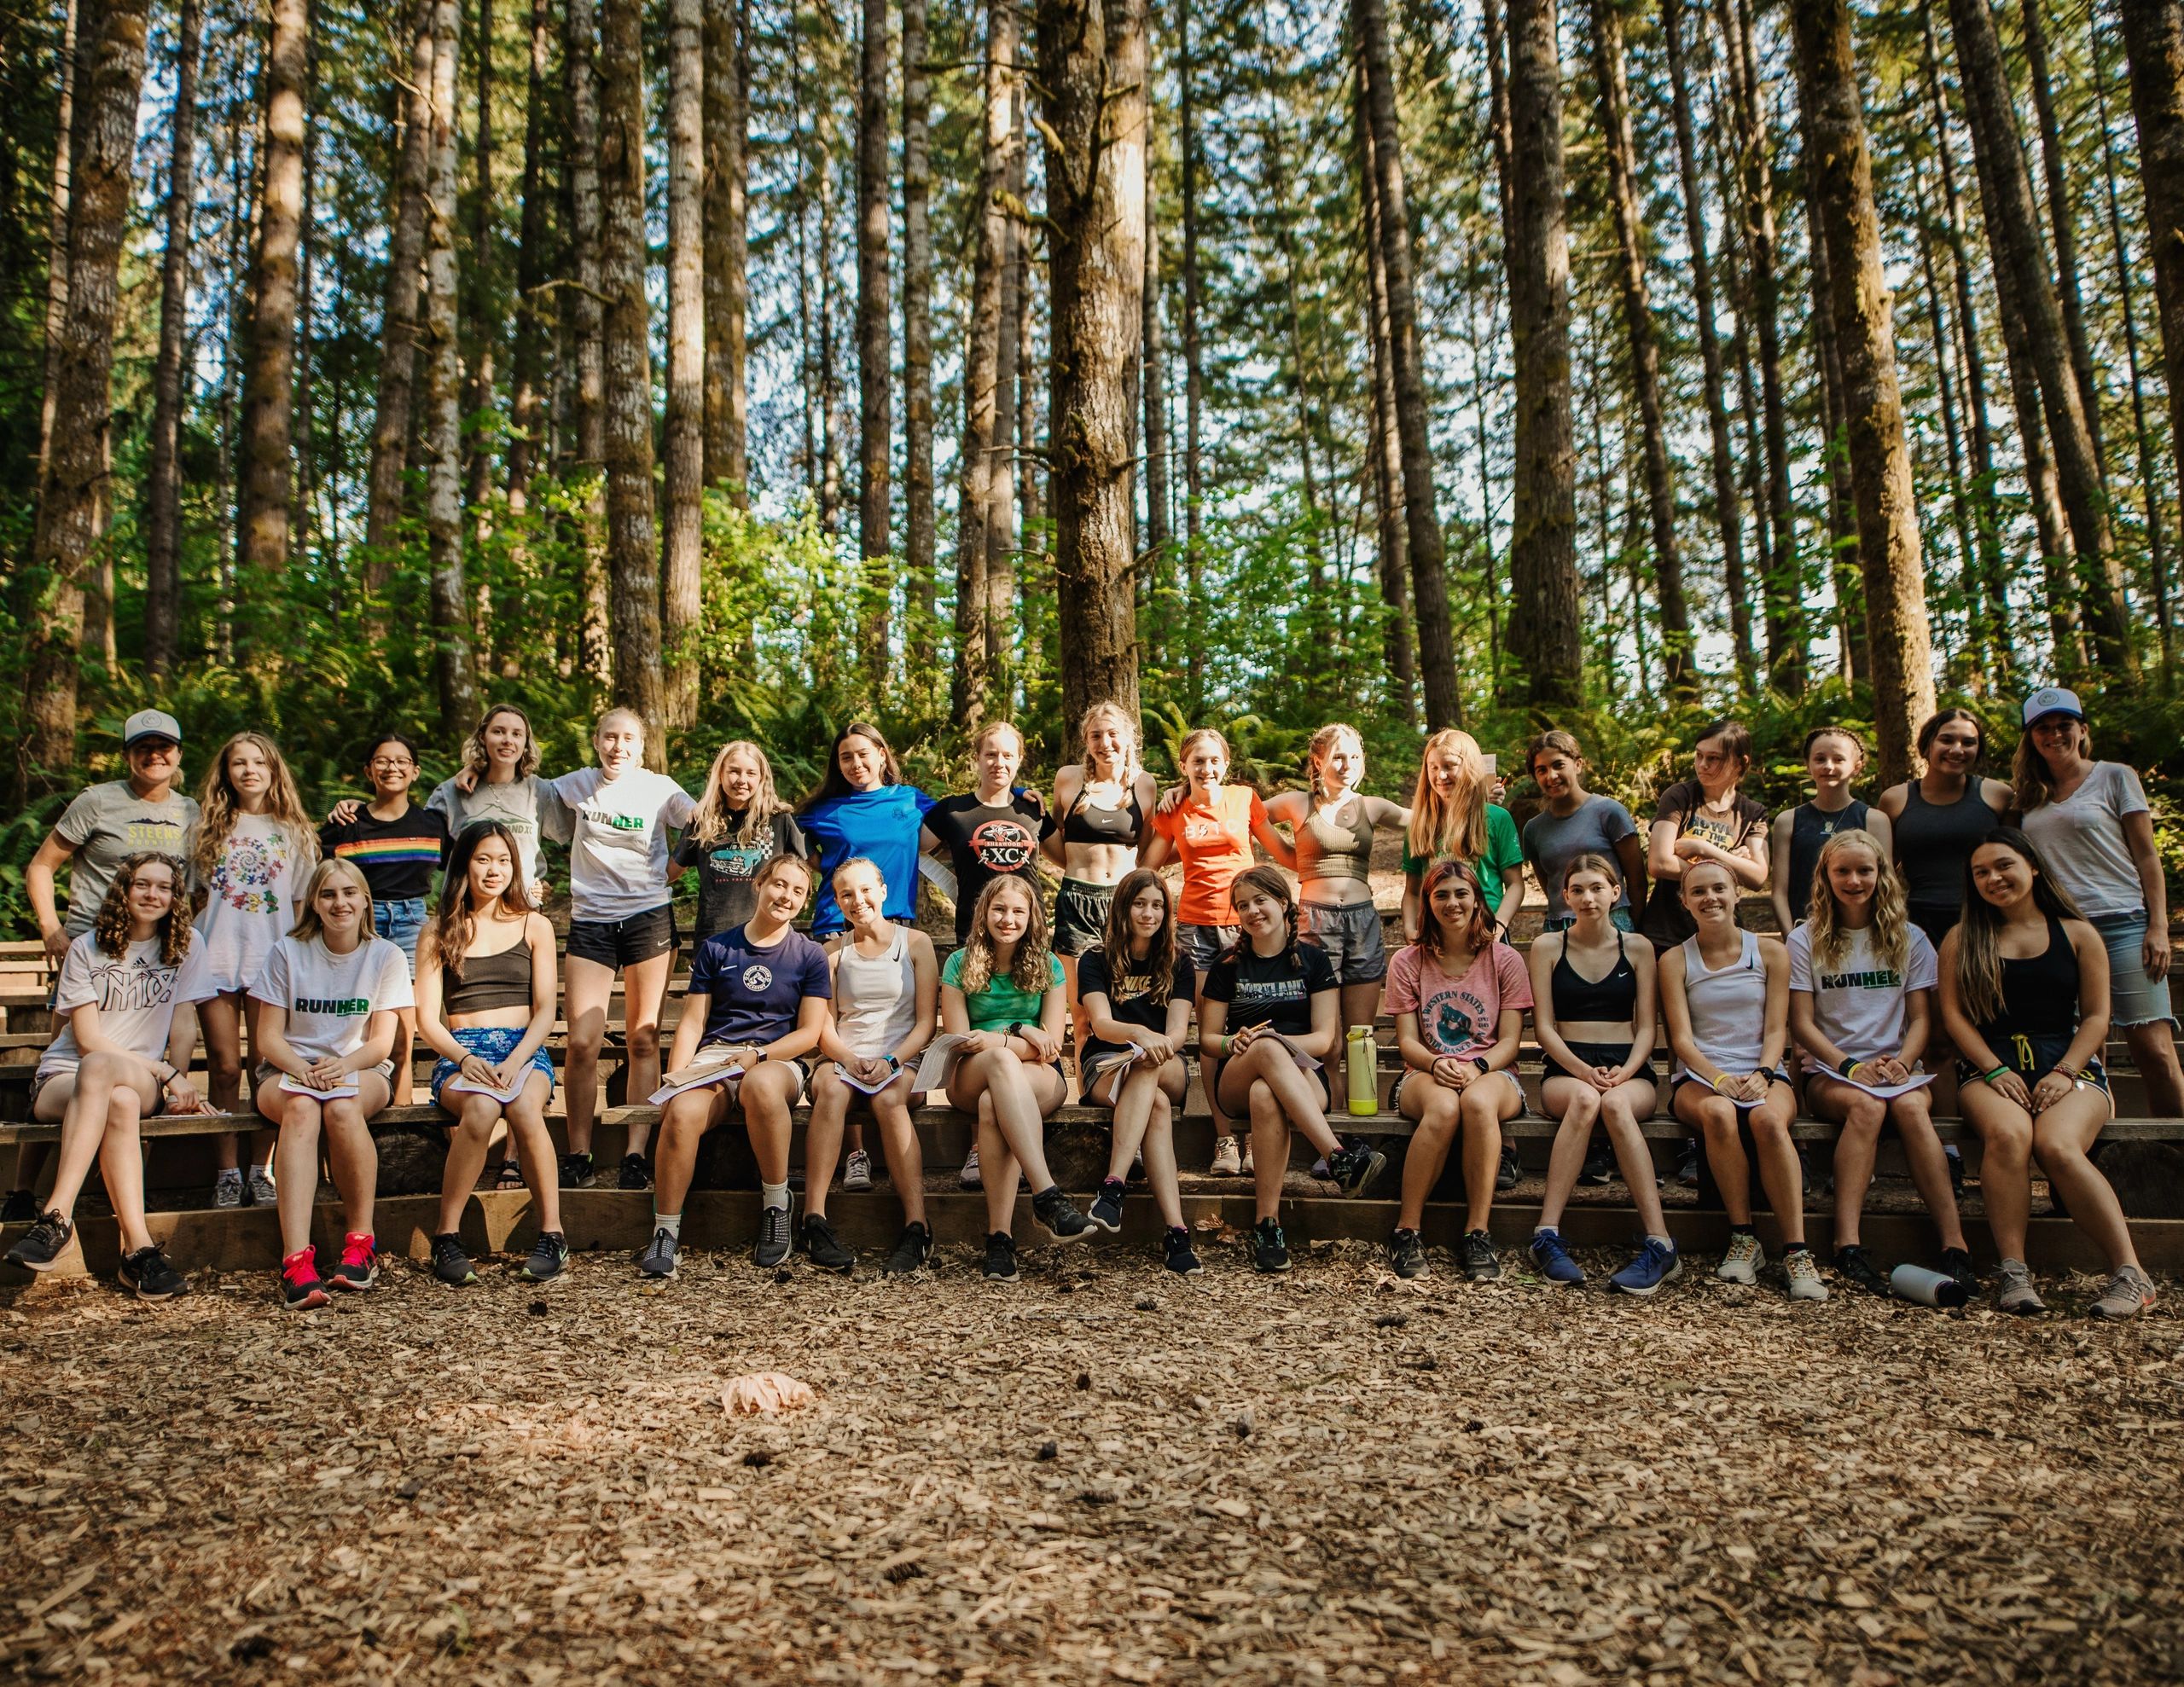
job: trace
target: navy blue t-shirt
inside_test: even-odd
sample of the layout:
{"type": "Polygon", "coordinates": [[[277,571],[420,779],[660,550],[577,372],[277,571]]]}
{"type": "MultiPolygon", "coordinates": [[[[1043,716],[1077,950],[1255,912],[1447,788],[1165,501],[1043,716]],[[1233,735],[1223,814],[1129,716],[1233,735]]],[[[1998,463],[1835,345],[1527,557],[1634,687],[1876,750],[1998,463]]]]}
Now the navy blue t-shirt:
{"type": "Polygon", "coordinates": [[[709,997],[709,1012],[701,1046],[721,1043],[771,1043],[795,1029],[801,1001],[805,996],[831,999],[831,982],[827,956],[817,942],[793,930],[771,948],[753,947],[747,940],[747,926],[737,926],[705,940],[696,952],[685,994],[709,997]]]}

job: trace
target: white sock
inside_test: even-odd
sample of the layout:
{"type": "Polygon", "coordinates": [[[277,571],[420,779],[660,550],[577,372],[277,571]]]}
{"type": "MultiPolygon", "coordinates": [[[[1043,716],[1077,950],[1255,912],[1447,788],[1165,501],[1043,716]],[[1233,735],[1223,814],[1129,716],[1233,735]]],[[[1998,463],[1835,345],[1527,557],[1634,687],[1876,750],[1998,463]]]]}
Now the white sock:
{"type": "Polygon", "coordinates": [[[671,1215],[661,1214],[655,1210],[655,1231],[664,1231],[679,1241],[680,1229],[683,1216],[679,1213],[671,1215]]]}
{"type": "Polygon", "coordinates": [[[218,1170],[216,1180],[221,1184],[241,1184],[243,1174],[240,1168],[228,1168],[218,1170]]]}
{"type": "Polygon", "coordinates": [[[1657,1242],[1666,1250],[1671,1252],[1676,1250],[1672,1238],[1665,1235],[1658,1233],[1648,1233],[1647,1240],[1657,1242]]]}
{"type": "Polygon", "coordinates": [[[787,1209],[790,1204],[789,1186],[785,1182],[779,1184],[766,1184],[762,1182],[762,1208],[787,1209]]]}

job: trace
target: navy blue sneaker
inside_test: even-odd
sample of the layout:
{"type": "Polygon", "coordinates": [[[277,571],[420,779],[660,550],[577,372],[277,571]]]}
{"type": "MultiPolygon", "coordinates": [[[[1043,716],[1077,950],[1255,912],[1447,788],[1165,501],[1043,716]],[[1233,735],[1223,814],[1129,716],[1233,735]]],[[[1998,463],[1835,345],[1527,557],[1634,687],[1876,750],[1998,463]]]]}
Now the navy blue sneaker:
{"type": "Polygon", "coordinates": [[[1126,1186],[1123,1180],[1110,1178],[1104,1180],[1089,1210],[1088,1217],[1093,1225],[1110,1234],[1118,1233],[1121,1226],[1126,1186]]]}
{"type": "Polygon", "coordinates": [[[1586,1280],[1584,1273],[1567,1252],[1557,1229],[1547,1229],[1536,1232],[1530,1244],[1529,1251],[1536,1269],[1550,1282],[1564,1284],[1581,1284],[1586,1280]]]}
{"type": "Polygon", "coordinates": [[[1655,1294],[1662,1285],[1681,1275],[1681,1256],[1672,1245],[1664,1245],[1656,1238],[1647,1238],[1634,1260],[1611,1276],[1610,1290],[1647,1298],[1655,1294]]]}

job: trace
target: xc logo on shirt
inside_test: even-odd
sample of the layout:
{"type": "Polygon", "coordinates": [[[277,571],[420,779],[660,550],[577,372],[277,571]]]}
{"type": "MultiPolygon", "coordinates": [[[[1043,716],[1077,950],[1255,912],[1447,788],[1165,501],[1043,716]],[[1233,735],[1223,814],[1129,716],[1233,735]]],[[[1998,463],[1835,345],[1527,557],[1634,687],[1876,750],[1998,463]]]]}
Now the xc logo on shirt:
{"type": "Polygon", "coordinates": [[[770,968],[763,965],[755,964],[745,968],[741,981],[745,988],[754,994],[762,993],[769,988],[774,979],[770,968]]]}
{"type": "Polygon", "coordinates": [[[1015,820],[997,819],[982,822],[973,832],[969,841],[971,850],[983,868],[994,872],[1016,872],[1030,864],[1036,852],[1037,842],[1028,829],[1015,820]]]}

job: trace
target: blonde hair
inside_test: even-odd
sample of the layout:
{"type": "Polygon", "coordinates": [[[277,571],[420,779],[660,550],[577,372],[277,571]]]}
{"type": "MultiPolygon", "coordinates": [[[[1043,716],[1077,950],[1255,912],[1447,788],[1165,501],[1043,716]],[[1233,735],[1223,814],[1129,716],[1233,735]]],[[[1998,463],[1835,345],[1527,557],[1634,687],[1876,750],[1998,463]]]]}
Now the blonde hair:
{"type": "Polygon", "coordinates": [[[1861,848],[1870,853],[1878,869],[1870,931],[1874,956],[1886,967],[1901,971],[1908,952],[1908,923],[1902,884],[1875,837],[1861,828],[1846,828],[1827,838],[1817,858],[1809,891],[1807,923],[1814,959],[1822,965],[1835,966],[1842,962],[1850,944],[1850,930],[1839,923],[1839,909],[1828,878],[1831,860],[1848,849],[1861,848]]]}
{"type": "Polygon", "coordinates": [[[318,861],[305,886],[298,918],[288,935],[303,942],[322,940],[324,927],[315,901],[322,888],[334,877],[346,875],[364,896],[360,926],[360,942],[368,942],[374,937],[374,903],[369,883],[360,868],[352,862],[337,856],[318,861]]]}
{"type": "Polygon", "coordinates": [[[1114,778],[1126,787],[1133,784],[1141,768],[1139,735],[1136,724],[1121,705],[1110,699],[1093,704],[1086,711],[1080,726],[1080,745],[1083,757],[1083,770],[1088,784],[1095,775],[1094,760],[1089,746],[1089,737],[1096,724],[1107,723],[1118,729],[1125,745],[1114,778]]]}
{"type": "Polygon", "coordinates": [[[1027,745],[1024,735],[1012,721],[995,721],[987,723],[974,736],[971,746],[974,757],[988,739],[1004,731],[1014,738],[1020,759],[1027,754],[1027,745]]]}
{"type": "Polygon", "coordinates": [[[526,745],[514,768],[515,778],[520,781],[534,773],[540,763],[540,755],[529,718],[523,710],[512,703],[498,703],[487,709],[465,740],[462,754],[464,764],[483,784],[491,768],[491,758],[485,740],[486,729],[497,717],[505,715],[513,716],[524,725],[526,745]]]}
{"type": "Polygon", "coordinates": [[[993,980],[994,944],[987,925],[989,910],[998,896],[1012,890],[1025,896],[1030,911],[1025,931],[1017,945],[1008,977],[1012,983],[1023,993],[1043,995],[1051,985],[1049,925],[1040,897],[1031,884],[1019,875],[1004,875],[990,879],[980,893],[974,906],[970,931],[963,945],[958,987],[967,998],[983,993],[993,980]]]}
{"type": "Polygon", "coordinates": [[[1210,742],[1218,748],[1224,765],[1224,780],[1226,767],[1234,759],[1226,738],[1217,729],[1211,728],[1199,728],[1188,732],[1179,744],[1177,752],[1178,772],[1188,786],[1189,777],[1187,767],[1194,746],[1202,742],[1210,742]]]}
{"type": "MultiPolygon", "coordinates": [[[[2014,755],[2012,771],[2013,805],[2021,815],[2028,815],[2053,799],[2053,780],[2044,757],[2039,752],[2029,728],[2022,733],[2014,755]]],[[[2077,722],[2079,755],[2090,762],[2092,755],[2089,726],[2081,718],[2077,722]]]]}
{"type": "Polygon", "coordinates": [[[773,817],[789,811],[789,805],[779,797],[770,760],[759,745],[746,739],[725,743],[712,763],[702,795],[693,815],[688,836],[707,846],[723,841],[745,846],[770,840],[773,817]],[[740,752],[749,755],[758,764],[760,777],[741,826],[731,834],[728,829],[724,777],[729,758],[740,752]]]}
{"type": "Polygon", "coordinates": [[[1354,727],[1345,722],[1336,722],[1325,724],[1315,733],[1307,747],[1307,765],[1310,796],[1316,803],[1325,795],[1321,774],[1321,764],[1338,740],[1346,735],[1357,744],[1361,758],[1365,753],[1362,736],[1354,727]]]}
{"type": "Polygon", "coordinates": [[[1468,733],[1447,728],[1432,734],[1422,747],[1412,803],[1412,817],[1406,837],[1410,855],[1428,861],[1444,855],[1475,862],[1486,857],[1490,844],[1487,793],[1491,785],[1477,742],[1468,733]],[[1430,770],[1436,756],[1453,752],[1461,767],[1455,791],[1445,800],[1434,788],[1430,770]]]}
{"type": "Polygon", "coordinates": [[[593,740],[595,746],[600,737],[603,735],[612,722],[622,722],[635,728],[641,741],[647,737],[647,729],[642,718],[634,709],[619,705],[610,709],[600,716],[594,728],[593,740]]]}
{"type": "Polygon", "coordinates": [[[190,863],[200,883],[209,881],[224,849],[235,815],[241,812],[241,801],[228,772],[229,757],[237,747],[247,745],[259,751],[267,761],[270,774],[265,810],[301,863],[317,861],[318,855],[317,831],[304,807],[298,788],[276,745],[270,738],[254,731],[242,731],[229,739],[215,755],[200,791],[198,829],[190,863]]]}

